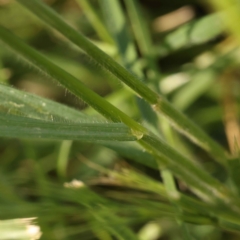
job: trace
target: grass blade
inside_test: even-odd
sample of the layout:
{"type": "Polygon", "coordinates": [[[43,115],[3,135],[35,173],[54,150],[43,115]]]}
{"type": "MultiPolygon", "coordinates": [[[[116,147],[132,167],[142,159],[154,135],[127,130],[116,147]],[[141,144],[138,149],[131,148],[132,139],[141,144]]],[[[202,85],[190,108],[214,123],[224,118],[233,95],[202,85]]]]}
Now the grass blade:
{"type": "Polygon", "coordinates": [[[59,177],[63,178],[63,180],[66,176],[68,162],[69,156],[73,141],[66,140],[61,143],[58,155],[57,166],[57,170],[59,177]]]}
{"type": "MultiPolygon", "coordinates": [[[[119,1],[105,0],[98,1],[99,2],[103,12],[107,26],[116,43],[121,59],[121,62],[124,67],[134,73],[138,76],[142,78],[143,76],[143,72],[141,67],[137,61],[138,59],[138,54],[133,41],[128,31],[127,24],[125,17],[124,11],[119,1]]],[[[158,119],[155,113],[149,104],[142,99],[137,96],[136,101],[145,125],[149,129],[155,132],[159,132],[158,125],[158,119]]]]}
{"type": "Polygon", "coordinates": [[[136,68],[137,56],[135,48],[135,47],[128,33],[127,23],[120,3],[118,0],[117,1],[105,0],[100,0],[99,3],[101,7],[105,20],[107,26],[114,40],[121,58],[121,61],[124,67],[130,70],[135,72],[138,76],[142,76],[142,74],[141,69],[137,66],[136,68]]]}
{"type": "Polygon", "coordinates": [[[82,113],[81,112],[53,101],[23,91],[4,85],[0,84],[0,113],[4,113],[13,115],[17,115],[24,116],[30,118],[39,119],[47,121],[77,122],[84,123],[88,123],[96,121],[99,122],[104,122],[105,120],[100,118],[92,117],[82,113]]]}
{"type": "Polygon", "coordinates": [[[173,52],[183,48],[188,48],[192,46],[204,43],[219,36],[223,32],[224,28],[220,18],[219,14],[212,14],[195,21],[193,21],[182,26],[170,33],[161,41],[161,45],[156,48],[157,55],[164,56],[168,55],[173,52]]]}
{"type": "Polygon", "coordinates": [[[112,38],[108,32],[102,21],[98,15],[95,9],[89,0],[76,0],[76,1],[81,7],[89,20],[100,38],[104,41],[111,43],[109,44],[114,44],[114,42],[112,38]]]}
{"type": "Polygon", "coordinates": [[[146,68],[147,72],[147,77],[154,86],[155,91],[159,91],[159,87],[158,86],[160,78],[160,70],[158,66],[157,65],[157,58],[156,58],[154,53],[153,52],[153,44],[151,39],[151,35],[148,27],[144,18],[139,4],[138,1],[134,0],[125,0],[126,9],[128,13],[130,19],[133,32],[138,45],[140,51],[143,58],[145,58],[148,65],[146,68]]]}
{"type": "Polygon", "coordinates": [[[158,169],[158,166],[154,157],[147,152],[146,151],[145,149],[136,143],[135,142],[131,142],[125,143],[127,142],[122,142],[121,145],[117,144],[113,142],[104,142],[103,145],[115,151],[121,156],[132,160],[136,162],[146,166],[154,169],[158,169]]]}
{"type": "Polygon", "coordinates": [[[56,80],[65,87],[77,96],[94,108],[104,116],[114,122],[123,122],[132,128],[135,134],[142,136],[142,133],[147,131],[146,129],[119,110],[84,85],[83,83],[73,76],[57,66],[35,50],[27,45],[3,27],[0,27],[0,34],[1,38],[11,49],[16,51],[22,57],[26,60],[33,66],[40,71],[45,73],[48,77],[56,80]]]}
{"type": "Polygon", "coordinates": [[[3,114],[0,114],[0,137],[35,138],[53,139],[60,140],[71,140],[94,141],[100,140],[123,141],[133,141],[137,139],[132,135],[130,130],[124,125],[120,123],[73,123],[55,122],[43,121],[35,119],[31,119],[19,116],[15,116],[3,114]]]}
{"type": "Polygon", "coordinates": [[[95,221],[104,229],[112,235],[116,237],[117,239],[122,240],[128,239],[129,240],[136,240],[138,239],[136,235],[125,225],[121,218],[116,215],[115,216],[111,210],[104,207],[104,205],[107,206],[111,207],[110,203],[111,202],[106,199],[98,195],[92,191],[86,186],[83,183],[83,185],[78,188],[80,189],[70,189],[68,190],[72,190],[72,194],[73,199],[75,198],[77,202],[87,208],[95,221]]]}

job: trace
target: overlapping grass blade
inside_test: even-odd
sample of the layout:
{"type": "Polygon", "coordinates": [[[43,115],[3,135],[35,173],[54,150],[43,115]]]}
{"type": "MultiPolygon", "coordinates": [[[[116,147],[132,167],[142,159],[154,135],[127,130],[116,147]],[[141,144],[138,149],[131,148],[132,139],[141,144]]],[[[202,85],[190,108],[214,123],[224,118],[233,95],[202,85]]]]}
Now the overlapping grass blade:
{"type": "Polygon", "coordinates": [[[154,90],[158,92],[159,90],[158,83],[159,85],[160,77],[160,69],[157,64],[157,60],[156,56],[153,51],[153,46],[154,46],[152,41],[150,32],[140,7],[138,1],[134,0],[130,0],[130,1],[125,0],[124,2],[126,6],[126,9],[130,19],[132,29],[140,51],[142,56],[146,62],[147,66],[146,67],[147,82],[154,86],[154,90]]]}
{"type": "Polygon", "coordinates": [[[5,43],[19,54],[33,66],[41,72],[45,73],[48,77],[56,80],[65,87],[77,96],[94,108],[104,116],[110,120],[114,122],[123,122],[131,128],[135,132],[133,133],[141,136],[143,132],[147,131],[146,129],[123,113],[87,87],[80,81],[76,78],[59,67],[45,57],[13,35],[7,30],[3,27],[0,27],[0,34],[1,38],[5,43]]]}
{"type": "Polygon", "coordinates": [[[141,70],[137,64],[137,55],[135,47],[133,42],[128,33],[127,22],[122,9],[121,5],[119,1],[103,0],[104,1],[99,1],[104,17],[107,26],[111,35],[114,40],[118,50],[122,64],[125,68],[135,72],[138,76],[142,76],[142,74],[141,70]]]}
{"type": "MultiPolygon", "coordinates": [[[[109,71],[135,91],[139,95],[151,104],[156,111],[164,115],[171,123],[174,126],[181,132],[194,142],[210,153],[215,160],[226,166],[227,164],[228,155],[224,149],[204,132],[195,124],[183,114],[173,107],[166,99],[150,89],[135,76],[122,67],[106,54],[99,49],[86,38],[63,21],[59,15],[40,1],[36,0],[29,1],[27,0],[17,0],[31,11],[43,21],[63,34],[67,38],[78,46],[88,54],[92,58],[104,68],[109,71]]],[[[118,113],[118,117],[115,121],[120,119],[122,120],[118,113]]]]}
{"type": "MultiPolygon", "coordinates": [[[[146,59],[149,64],[147,68],[148,73],[153,73],[148,75],[153,75],[151,82],[154,82],[155,90],[160,91],[158,86],[160,79],[160,73],[159,69],[157,65],[157,60],[152,53],[152,49],[153,44],[151,42],[151,36],[146,24],[143,20],[142,14],[140,10],[140,6],[139,6],[137,1],[133,0],[124,0],[127,8],[128,14],[130,16],[132,28],[142,56],[146,59]]],[[[174,178],[169,170],[161,170],[161,174],[167,193],[171,202],[171,196],[178,194],[177,188],[175,184],[174,178]]],[[[176,203],[176,202],[172,201],[175,208],[176,206],[176,211],[180,211],[180,209],[176,203]]],[[[186,239],[189,239],[186,233],[185,228],[182,227],[182,231],[184,234],[186,239]]],[[[161,123],[163,124],[163,121],[167,121],[164,119],[160,119],[161,123]]],[[[168,138],[163,131],[163,135],[168,138]]],[[[184,222],[179,225],[184,225],[184,222]]],[[[155,121],[150,121],[153,122],[155,121]]]]}
{"type": "Polygon", "coordinates": [[[1,39],[9,46],[16,51],[23,57],[24,57],[36,67],[45,73],[51,76],[62,84],[68,89],[88,103],[103,115],[113,121],[117,122],[121,121],[127,125],[131,130],[133,135],[143,141],[139,141],[146,149],[152,153],[161,164],[161,166],[168,167],[179,177],[185,181],[188,182],[192,189],[200,196],[212,202],[216,203],[216,199],[224,202],[231,201],[232,197],[228,190],[217,181],[209,175],[202,169],[194,164],[188,159],[182,156],[163,141],[151,135],[148,135],[148,130],[133,120],[89,89],[78,80],[48,60],[42,55],[22,42],[21,40],[17,38],[1,26],[0,32],[1,39]]]}
{"type": "MultiPolygon", "coordinates": [[[[129,33],[128,24],[125,17],[124,11],[119,1],[101,0],[99,3],[105,18],[105,21],[108,27],[109,31],[113,37],[116,43],[119,53],[121,60],[122,65],[127,69],[134,73],[143,80],[143,70],[139,63],[137,50],[134,44],[134,42],[129,33]]],[[[155,113],[149,104],[142,99],[138,97],[136,99],[137,105],[140,111],[144,124],[155,133],[159,132],[158,125],[158,119],[155,113]]]]}
{"type": "Polygon", "coordinates": [[[92,5],[90,1],[86,0],[77,0],[76,2],[78,3],[88,18],[98,35],[102,40],[107,42],[111,44],[114,44],[114,42],[108,31],[103,23],[101,19],[98,15],[95,8],[92,5]]]}
{"type": "MultiPolygon", "coordinates": [[[[174,105],[178,107],[179,109],[184,110],[198,98],[210,88],[213,86],[214,81],[222,72],[225,67],[233,65],[235,61],[234,58],[234,54],[236,51],[236,49],[230,51],[225,54],[219,56],[217,53],[215,62],[209,66],[204,69],[197,70],[195,73],[191,74],[191,81],[187,83],[179,90],[177,92],[173,97],[173,101],[174,105]]],[[[204,115],[207,116],[207,114],[204,115]]]]}
{"type": "MultiPolygon", "coordinates": [[[[90,190],[87,186],[83,185],[75,189],[68,189],[72,191],[71,192],[70,195],[73,200],[87,208],[92,218],[100,224],[100,226],[112,235],[116,237],[116,238],[120,240],[127,239],[132,240],[136,240],[138,239],[134,233],[125,225],[121,218],[116,215],[110,210],[112,205],[112,203],[108,200],[102,197],[90,190]],[[108,205],[108,208],[104,207],[108,205]]],[[[76,187],[71,187],[71,182],[69,186],[70,188],[74,188],[76,187]]]]}

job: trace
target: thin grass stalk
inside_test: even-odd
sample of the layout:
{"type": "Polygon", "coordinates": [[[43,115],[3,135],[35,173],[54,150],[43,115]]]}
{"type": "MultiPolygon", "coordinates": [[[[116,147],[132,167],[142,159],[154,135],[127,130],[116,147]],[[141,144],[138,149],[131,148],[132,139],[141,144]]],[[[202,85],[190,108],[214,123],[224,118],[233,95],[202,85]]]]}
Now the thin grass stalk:
{"type": "Polygon", "coordinates": [[[82,9],[91,23],[98,35],[102,40],[107,42],[111,44],[114,44],[114,42],[108,31],[104,25],[102,21],[98,15],[94,7],[92,6],[91,1],[87,0],[76,0],[76,1],[82,9]]]}
{"type": "MultiPolygon", "coordinates": [[[[128,24],[126,20],[125,13],[119,0],[114,1],[110,0],[100,0],[99,3],[101,7],[104,17],[105,21],[118,49],[121,60],[121,64],[127,69],[136,74],[139,78],[143,78],[144,75],[142,70],[143,70],[139,63],[138,54],[134,42],[129,33],[128,24]]],[[[141,114],[141,117],[144,121],[145,126],[151,131],[158,135],[159,132],[158,123],[158,119],[156,114],[148,103],[142,99],[136,96],[136,102],[141,114]]]]}
{"type": "Polygon", "coordinates": [[[148,82],[153,83],[155,92],[159,92],[159,86],[158,88],[160,77],[160,70],[157,64],[157,59],[155,54],[153,54],[153,45],[150,32],[142,14],[138,1],[134,0],[124,0],[125,6],[126,4],[126,9],[130,19],[132,29],[139,48],[141,54],[144,59],[146,60],[147,64],[147,75],[150,75],[149,80],[147,76],[147,78],[148,82]]]}
{"type": "MultiPolygon", "coordinates": [[[[158,86],[160,78],[160,74],[155,57],[152,53],[152,49],[151,36],[143,19],[141,11],[137,1],[135,0],[124,0],[126,8],[132,24],[131,25],[138,45],[141,53],[143,57],[149,62],[148,71],[154,71],[155,74],[154,79],[155,86],[155,90],[158,91],[158,86]]],[[[162,176],[164,185],[168,194],[168,198],[176,209],[176,210],[180,215],[181,211],[180,206],[171,197],[179,194],[172,173],[166,169],[160,170],[161,176],[162,176]]],[[[185,239],[190,239],[190,235],[187,227],[184,222],[182,222],[177,218],[176,220],[180,226],[185,239]]],[[[163,132],[168,141],[172,143],[172,139],[169,135],[163,132]]],[[[159,121],[166,121],[164,118],[159,121]]],[[[170,123],[165,123],[168,125],[170,123]]]]}
{"type": "Polygon", "coordinates": [[[147,132],[146,129],[119,110],[106,101],[94,92],[89,89],[80,81],[73,76],[68,73],[51,62],[46,58],[17,38],[13,35],[7,30],[1,26],[0,32],[1,39],[13,50],[17,52],[26,60],[43,74],[47,73],[47,76],[53,79],[55,79],[61,84],[72,92],[77,96],[81,96],[81,99],[91,106],[92,106],[105,117],[114,122],[124,122],[126,125],[131,126],[131,129],[141,136],[143,132],[147,132]]]}

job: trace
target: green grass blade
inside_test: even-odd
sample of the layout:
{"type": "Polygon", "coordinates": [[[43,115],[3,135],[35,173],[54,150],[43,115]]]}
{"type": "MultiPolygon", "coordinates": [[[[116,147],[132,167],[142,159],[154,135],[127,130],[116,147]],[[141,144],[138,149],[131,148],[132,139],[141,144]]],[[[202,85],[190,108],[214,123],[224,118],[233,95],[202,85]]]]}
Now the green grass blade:
{"type": "Polygon", "coordinates": [[[119,240],[137,240],[139,239],[130,229],[126,227],[124,223],[120,218],[115,215],[113,215],[111,211],[106,209],[105,209],[99,213],[94,213],[93,211],[93,215],[98,222],[101,223],[101,227],[110,233],[114,236],[119,240]]]}
{"type": "Polygon", "coordinates": [[[95,8],[94,8],[89,0],[76,0],[76,1],[80,6],[84,12],[94,28],[98,35],[102,40],[112,44],[114,44],[114,42],[108,31],[104,25],[102,21],[98,15],[95,8]]]}
{"type": "Polygon", "coordinates": [[[130,17],[132,24],[133,31],[140,50],[143,56],[152,56],[152,46],[151,41],[150,34],[148,30],[143,16],[141,16],[140,10],[137,1],[133,0],[125,0],[124,2],[127,8],[128,13],[130,17]]]}
{"type": "Polygon", "coordinates": [[[121,144],[117,144],[113,142],[105,142],[103,145],[115,151],[121,156],[132,160],[136,162],[146,166],[154,169],[158,169],[158,166],[154,157],[150,154],[141,146],[136,143],[132,142],[127,143],[123,142],[121,144]]]}
{"type": "MultiPolygon", "coordinates": [[[[113,37],[115,41],[121,58],[121,62],[124,67],[135,73],[138,77],[143,78],[143,73],[141,67],[137,61],[138,56],[137,51],[134,45],[134,43],[129,33],[128,24],[125,17],[125,13],[121,5],[120,1],[102,0],[99,3],[102,9],[105,19],[105,21],[108,27],[109,31],[113,37]]],[[[143,100],[137,97],[137,104],[140,110],[143,120],[144,118],[144,123],[147,127],[155,132],[158,132],[158,120],[156,114],[150,106],[143,100]]]]}
{"type": "Polygon", "coordinates": [[[64,178],[66,177],[67,167],[69,156],[71,149],[72,145],[72,141],[66,140],[61,143],[58,155],[57,166],[57,170],[59,177],[64,178]]]}
{"type": "Polygon", "coordinates": [[[173,100],[173,104],[179,109],[183,110],[187,109],[190,105],[194,103],[195,100],[209,89],[213,84],[216,77],[216,72],[215,72],[211,69],[197,73],[195,76],[194,75],[191,81],[184,86],[174,95],[173,100]]]}
{"type": "Polygon", "coordinates": [[[76,110],[53,101],[23,91],[4,85],[0,84],[0,113],[5,113],[13,115],[17,115],[24,116],[30,118],[39,119],[47,121],[53,121],[74,122],[87,123],[96,121],[99,122],[104,122],[105,120],[100,118],[88,116],[76,110]]]}
{"type": "MultiPolygon", "coordinates": [[[[160,96],[149,88],[136,77],[110,58],[109,56],[100,50],[86,38],[64,22],[60,16],[50,8],[45,5],[40,1],[36,0],[17,0],[35,14],[46,23],[60,32],[67,38],[78,46],[103,67],[114,75],[126,84],[142,97],[150,103],[156,111],[168,118],[172,125],[194,142],[210,153],[214,158],[222,164],[226,166],[227,158],[229,157],[224,149],[217,143],[213,140],[195,124],[183,114],[173,107],[164,97],[160,96]]],[[[121,114],[115,110],[114,111],[116,117],[111,116],[112,121],[118,121],[120,120],[124,122],[129,121],[121,114]]],[[[96,107],[106,116],[110,114],[106,112],[106,107],[111,108],[101,101],[96,107]],[[101,108],[104,104],[105,108],[101,108]]],[[[95,101],[94,105],[101,100],[91,93],[84,88],[84,89],[81,93],[83,99],[83,91],[95,101]]],[[[80,83],[76,84],[71,81],[67,81],[72,83],[65,87],[72,89],[73,93],[78,94],[75,89],[79,89],[80,83]]],[[[134,129],[138,128],[135,123],[132,123],[134,129]]],[[[11,42],[8,38],[7,44],[11,44],[11,42]]],[[[6,31],[2,37],[6,38],[6,31]]],[[[3,30],[1,30],[1,34],[3,35],[3,30]]],[[[63,83],[61,79],[57,79],[63,83]]],[[[63,71],[62,74],[66,75],[63,71]]],[[[139,130],[143,132],[143,129],[139,130]]]]}
{"type": "Polygon", "coordinates": [[[73,123],[55,122],[43,121],[35,119],[31,119],[19,116],[14,116],[6,114],[0,114],[0,136],[3,137],[26,138],[42,138],[46,139],[67,140],[98,141],[97,140],[125,141],[133,141],[137,139],[132,135],[130,130],[124,125],[120,123],[73,123]]]}
{"type": "Polygon", "coordinates": [[[86,207],[89,211],[94,220],[97,221],[100,226],[112,235],[116,237],[117,239],[122,240],[128,239],[131,240],[136,240],[138,239],[136,235],[125,225],[121,218],[114,214],[111,210],[111,205],[112,205],[110,201],[100,196],[92,191],[86,186],[84,184],[78,189],[68,189],[73,191],[72,192],[71,194],[73,199],[80,204],[86,207]],[[108,205],[108,208],[104,207],[108,205]]]}
{"type": "Polygon", "coordinates": [[[161,56],[165,56],[173,52],[183,48],[188,48],[192,46],[204,43],[217,37],[223,32],[224,28],[220,18],[219,14],[212,14],[195,21],[193,21],[182,26],[170,33],[164,38],[159,47],[156,47],[156,52],[161,56]]]}
{"type": "Polygon", "coordinates": [[[153,104],[157,102],[158,98],[157,94],[151,90],[135,76],[129,72],[124,68],[103,52],[92,43],[84,36],[71,27],[66,23],[62,19],[59,15],[46,5],[40,1],[36,0],[29,1],[27,0],[17,0],[35,14],[49,26],[51,26],[56,29],[60,32],[71,41],[81,48],[87,54],[104,68],[106,69],[126,84],[135,91],[141,96],[144,96],[149,102],[153,104]]]}
{"type": "MultiPolygon", "coordinates": [[[[150,63],[149,66],[150,69],[154,70],[155,74],[156,89],[158,89],[158,83],[160,78],[157,65],[157,62],[152,53],[152,49],[151,36],[147,28],[145,21],[142,20],[145,19],[141,16],[140,7],[137,2],[136,0],[125,0],[125,3],[127,7],[128,14],[130,17],[132,24],[133,31],[141,53],[148,61],[150,63]]],[[[162,170],[161,175],[163,179],[164,185],[169,196],[170,202],[171,200],[171,196],[174,195],[178,194],[177,189],[175,185],[174,178],[170,171],[168,170],[162,170]]],[[[175,205],[176,209],[176,211],[180,213],[180,210],[178,206],[173,201],[173,205],[175,205]]],[[[187,234],[186,234],[185,238],[189,240],[189,238],[187,234]]],[[[161,121],[166,121],[165,119],[161,119],[161,121]]],[[[184,225],[184,222],[179,224],[184,225]]]]}
{"type": "Polygon", "coordinates": [[[0,27],[0,35],[5,44],[9,46],[13,50],[14,50],[25,60],[26,60],[33,66],[49,77],[56,80],[65,87],[77,96],[94,108],[104,116],[114,122],[123,122],[128,125],[133,129],[134,133],[141,137],[143,132],[147,131],[146,129],[123,113],[94,92],[85,86],[83,83],[73,76],[57,66],[35,50],[27,45],[18,38],[10,33],[10,32],[3,27],[0,27]]]}
{"type": "Polygon", "coordinates": [[[123,12],[122,7],[119,1],[104,0],[100,0],[99,3],[101,7],[105,20],[107,26],[117,46],[119,54],[120,55],[122,64],[128,69],[135,72],[138,76],[142,76],[141,68],[137,67],[139,66],[135,67],[136,64],[137,58],[136,50],[132,40],[129,35],[128,32],[127,23],[123,12]]]}
{"type": "MultiPolygon", "coordinates": [[[[123,66],[133,72],[138,76],[142,78],[143,76],[142,68],[137,61],[138,57],[137,51],[134,45],[134,41],[132,40],[128,30],[128,23],[125,17],[125,13],[119,1],[105,0],[98,1],[101,6],[105,19],[107,25],[110,32],[115,40],[123,66]]],[[[155,113],[149,104],[144,101],[143,99],[137,98],[137,104],[144,122],[144,126],[153,131],[154,132],[159,132],[158,125],[158,119],[155,113]]]]}
{"type": "Polygon", "coordinates": [[[148,135],[144,135],[142,139],[138,141],[156,158],[156,159],[160,165],[161,169],[168,168],[176,176],[180,177],[184,181],[192,186],[192,190],[200,197],[204,199],[208,202],[212,202],[214,204],[220,203],[222,206],[229,207],[229,201],[234,201],[238,209],[240,212],[240,206],[237,198],[224,186],[219,182],[204,171],[200,170],[200,166],[193,163],[190,160],[176,152],[169,146],[164,144],[164,142],[157,138],[153,136],[148,135]],[[165,151],[169,153],[166,156],[164,153],[165,151]]]}
{"type": "Polygon", "coordinates": [[[154,53],[153,52],[153,44],[151,39],[151,35],[142,12],[139,4],[138,1],[134,0],[124,0],[126,7],[126,9],[130,19],[132,29],[139,48],[140,52],[142,56],[146,61],[147,66],[146,67],[146,73],[148,82],[150,82],[153,86],[155,91],[159,92],[160,69],[158,66],[157,59],[154,53]]]}

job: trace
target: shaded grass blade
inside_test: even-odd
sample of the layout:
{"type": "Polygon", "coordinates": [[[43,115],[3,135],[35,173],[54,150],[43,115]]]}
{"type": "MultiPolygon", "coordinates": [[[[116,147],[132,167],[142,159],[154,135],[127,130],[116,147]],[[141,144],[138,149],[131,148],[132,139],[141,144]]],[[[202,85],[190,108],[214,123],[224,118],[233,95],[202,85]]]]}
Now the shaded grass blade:
{"type": "Polygon", "coordinates": [[[104,25],[102,21],[98,15],[95,9],[89,0],[76,0],[76,1],[81,7],[89,20],[100,38],[104,41],[111,43],[109,44],[114,44],[114,42],[108,31],[104,25]]]}

